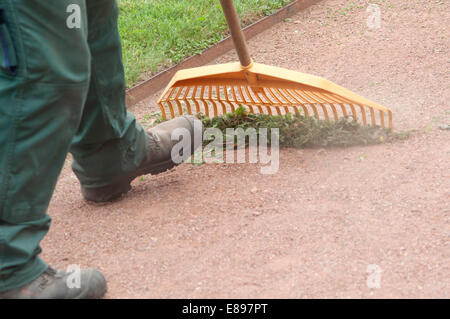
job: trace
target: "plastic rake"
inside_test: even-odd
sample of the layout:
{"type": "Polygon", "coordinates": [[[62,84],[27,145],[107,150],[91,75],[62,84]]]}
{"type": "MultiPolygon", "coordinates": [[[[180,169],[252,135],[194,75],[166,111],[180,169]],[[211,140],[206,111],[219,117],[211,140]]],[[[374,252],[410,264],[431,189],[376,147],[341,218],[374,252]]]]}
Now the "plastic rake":
{"type": "Polygon", "coordinates": [[[226,17],[240,62],[201,67],[178,71],[166,88],[158,102],[163,118],[174,117],[187,113],[191,114],[202,113],[209,117],[225,114],[243,105],[252,113],[279,115],[291,113],[314,116],[318,119],[337,120],[341,117],[350,116],[366,125],[378,126],[392,128],[392,111],[353,92],[321,77],[257,63],[253,62],[249,54],[243,33],[240,27],[239,20],[232,0],[220,0],[226,17]]]}

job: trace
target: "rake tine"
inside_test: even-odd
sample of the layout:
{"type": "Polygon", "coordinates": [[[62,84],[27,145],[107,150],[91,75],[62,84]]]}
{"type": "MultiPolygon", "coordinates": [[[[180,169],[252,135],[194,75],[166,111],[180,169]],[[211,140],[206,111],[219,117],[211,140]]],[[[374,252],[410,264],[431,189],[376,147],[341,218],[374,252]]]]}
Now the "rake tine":
{"type": "Polygon", "coordinates": [[[301,92],[296,90],[287,90],[288,92],[292,92],[292,96],[295,96],[304,102],[306,106],[313,110],[313,112],[316,118],[319,118],[319,115],[315,106],[308,98],[305,98],[302,94],[301,96],[301,92]]]}
{"type": "Polygon", "coordinates": [[[224,85],[224,95],[226,100],[226,104],[230,106],[231,110],[231,112],[234,112],[235,110],[234,101],[232,96],[230,99],[230,94],[232,90],[232,87],[228,88],[228,85],[224,85]]]}
{"type": "Polygon", "coordinates": [[[264,113],[262,107],[254,101],[252,95],[251,95],[248,87],[246,86],[244,86],[244,90],[245,90],[250,101],[250,103],[258,108],[260,113],[262,114],[264,113]]]}
{"type": "Polygon", "coordinates": [[[293,89],[293,93],[297,96],[306,100],[304,101],[307,101],[308,105],[313,109],[314,114],[317,119],[320,119],[320,117],[317,109],[314,103],[313,103],[308,99],[306,99],[301,95],[300,91],[294,90],[293,89]]]}
{"type": "Polygon", "coordinates": [[[188,94],[189,93],[191,89],[190,87],[186,87],[185,93],[184,93],[183,97],[183,101],[185,102],[188,112],[189,115],[193,114],[192,113],[191,107],[190,103],[187,98],[188,94]]]}
{"type": "Polygon", "coordinates": [[[257,106],[259,108],[260,108],[261,113],[264,113],[262,107],[263,106],[265,106],[269,115],[272,115],[272,112],[270,106],[266,105],[259,95],[258,93],[254,92],[252,88],[250,87],[251,88],[247,88],[252,99],[257,106]]]}
{"type": "Polygon", "coordinates": [[[388,110],[389,124],[389,128],[392,129],[393,125],[392,112],[391,110],[388,110]]]}
{"type": "MultiPolygon", "coordinates": [[[[283,104],[281,100],[279,100],[275,93],[270,89],[267,89],[266,95],[268,94],[270,95],[269,99],[271,100],[269,101],[275,100],[274,104],[279,104],[280,106],[275,105],[278,115],[282,115],[280,107],[284,105],[283,104]]],[[[286,110],[286,108],[284,106],[285,112],[286,110]]]]}
{"type": "Polygon", "coordinates": [[[384,112],[381,110],[379,110],[380,119],[381,123],[381,125],[384,129],[385,126],[385,123],[384,112]]]}
{"type": "Polygon", "coordinates": [[[341,107],[342,111],[344,117],[347,117],[348,115],[344,102],[340,100],[339,99],[334,97],[333,95],[326,92],[322,92],[320,93],[327,97],[333,101],[341,107]]]}
{"type": "Polygon", "coordinates": [[[242,88],[239,84],[238,88],[242,101],[243,102],[239,101],[242,105],[243,104],[247,105],[251,113],[255,113],[254,109],[252,105],[246,102],[245,96],[243,92],[242,88]]]}
{"type": "Polygon", "coordinates": [[[168,103],[172,118],[173,117],[175,117],[174,108],[173,110],[172,102],[173,98],[172,97],[174,93],[176,88],[174,88],[176,87],[172,88],[168,96],[168,103]]]}
{"type": "Polygon", "coordinates": [[[330,121],[330,118],[327,110],[325,106],[320,101],[316,99],[312,96],[311,96],[310,92],[303,91],[302,93],[309,97],[311,99],[316,103],[320,105],[324,113],[324,115],[327,121],[330,121]]]}
{"type": "Polygon", "coordinates": [[[205,111],[205,115],[208,117],[210,117],[209,108],[209,106],[207,102],[206,103],[205,94],[205,86],[201,86],[201,90],[200,97],[202,99],[200,99],[204,105],[205,111]]]}
{"type": "Polygon", "coordinates": [[[290,113],[289,108],[286,104],[288,104],[288,100],[286,100],[286,103],[285,103],[278,98],[277,93],[278,95],[282,96],[278,89],[274,88],[275,89],[268,89],[269,93],[273,96],[284,109],[286,114],[290,113]],[[276,91],[277,94],[275,94],[276,91]]]}
{"type": "MultiPolygon", "coordinates": [[[[223,106],[222,107],[223,114],[226,114],[227,112],[226,105],[222,102],[221,93],[220,89],[223,88],[220,86],[216,86],[216,89],[219,103],[223,106]]],[[[226,94],[225,89],[227,87],[223,87],[224,90],[224,95],[226,94]]]]}
{"type": "MultiPolygon", "coordinates": [[[[338,97],[346,103],[350,105],[352,113],[353,118],[356,120],[358,119],[356,110],[354,107],[354,102],[351,101],[343,97],[338,97]]],[[[364,108],[360,105],[356,104],[360,107],[361,111],[362,119],[365,126],[367,123],[366,118],[366,114],[364,108]]]]}
{"type": "Polygon", "coordinates": [[[235,110],[234,106],[232,102],[231,100],[230,102],[228,87],[227,85],[224,85],[224,94],[226,101],[227,105],[230,105],[231,111],[234,112],[235,110]]]}
{"type": "MultiPolygon", "coordinates": [[[[363,105],[357,104],[356,104],[360,109],[361,110],[361,114],[362,120],[364,125],[367,125],[367,117],[365,109],[363,105]]],[[[341,98],[346,101],[347,101],[348,104],[349,102],[352,109],[352,113],[356,121],[357,117],[356,115],[356,111],[354,108],[354,102],[351,101],[342,97],[341,98]]],[[[373,109],[371,108],[370,108],[371,110],[373,109]]]]}
{"type": "Polygon", "coordinates": [[[329,105],[333,113],[333,114],[335,121],[337,121],[339,117],[337,110],[334,104],[334,101],[328,101],[331,99],[327,99],[326,96],[322,95],[321,92],[310,92],[312,95],[324,101],[323,103],[325,103],[329,105]]]}
{"type": "Polygon", "coordinates": [[[222,111],[223,113],[221,114],[226,114],[227,112],[227,108],[225,102],[224,102],[220,100],[218,101],[217,101],[222,107],[222,111]]]}
{"type": "Polygon", "coordinates": [[[234,112],[236,111],[235,104],[230,102],[231,111],[234,112]]]}
{"type": "Polygon", "coordinates": [[[225,99],[227,100],[223,103],[225,103],[227,107],[231,108],[231,111],[234,112],[234,106],[231,100],[230,101],[229,93],[229,89],[227,85],[224,85],[223,87],[225,99]]]}
{"type": "MultiPolygon", "coordinates": [[[[325,103],[329,105],[332,110],[335,120],[339,119],[338,118],[338,114],[336,109],[333,103],[328,101],[324,96],[320,95],[320,92],[314,92],[310,91],[309,93],[313,96],[324,101],[325,102],[321,102],[322,105],[324,105],[325,103]]],[[[324,106],[326,109],[326,105],[324,106]]]]}
{"type": "Polygon", "coordinates": [[[375,113],[373,108],[370,108],[371,118],[372,126],[376,127],[374,126],[376,126],[376,122],[375,113]]]}
{"type": "Polygon", "coordinates": [[[364,108],[364,106],[357,104],[357,106],[359,106],[361,111],[363,123],[365,125],[367,125],[367,121],[366,112],[364,108]]]}
{"type": "MultiPolygon", "coordinates": [[[[237,96],[235,90],[235,86],[232,85],[231,88],[232,95],[234,100],[234,103],[239,106],[239,102],[237,98],[237,96]]],[[[234,106],[233,102],[232,104],[231,102],[232,106],[232,110],[235,111],[234,106]]]]}
{"type": "Polygon", "coordinates": [[[213,112],[214,116],[217,116],[218,114],[217,106],[212,97],[212,90],[213,92],[212,86],[208,86],[208,96],[209,100],[213,107],[213,112]]]}
{"type": "Polygon", "coordinates": [[[356,110],[353,104],[350,103],[349,105],[351,109],[352,115],[355,121],[358,119],[357,115],[356,110]]]}
{"type": "Polygon", "coordinates": [[[174,101],[169,101],[168,104],[169,102],[169,106],[172,117],[176,117],[175,116],[174,101]]]}
{"type": "Polygon", "coordinates": [[[248,102],[246,102],[244,94],[241,86],[238,86],[238,88],[242,101],[243,102],[239,101],[243,104],[245,104],[248,102]]]}
{"type": "Polygon", "coordinates": [[[178,87],[178,89],[175,99],[174,99],[178,107],[179,115],[182,115],[183,113],[182,106],[179,100],[180,94],[181,96],[182,88],[183,87],[178,87]]]}
{"type": "MultiPolygon", "coordinates": [[[[288,89],[281,89],[280,92],[282,92],[288,96],[292,99],[299,105],[301,106],[305,115],[305,116],[309,116],[309,112],[307,107],[306,107],[304,102],[298,100],[290,93],[288,89]]],[[[298,109],[295,105],[294,107],[296,111],[296,114],[300,114],[299,110],[298,109]]]]}
{"type": "Polygon", "coordinates": [[[194,86],[194,88],[192,96],[194,102],[196,107],[196,112],[199,113],[200,113],[200,106],[198,102],[196,97],[198,88],[198,86],[194,86]]]}
{"type": "MultiPolygon", "coordinates": [[[[276,104],[271,101],[273,100],[269,98],[266,93],[264,89],[262,89],[260,94],[262,94],[270,104],[276,104]]],[[[274,106],[276,110],[278,115],[281,115],[281,111],[277,105],[274,105],[274,106]]]]}
{"type": "Polygon", "coordinates": [[[264,112],[262,108],[263,106],[266,108],[269,115],[272,115],[272,111],[269,105],[265,105],[264,101],[261,98],[258,93],[254,92],[254,90],[250,87],[248,90],[252,99],[257,106],[259,108],[260,108],[261,113],[265,113],[264,112]]]}
{"type": "Polygon", "coordinates": [[[231,86],[231,90],[233,97],[233,98],[236,103],[240,103],[240,102],[237,97],[236,91],[235,90],[235,86],[231,86]]]}
{"type": "Polygon", "coordinates": [[[165,118],[163,119],[167,118],[167,116],[163,102],[160,102],[159,104],[161,112],[162,118],[165,118]]]}
{"type": "Polygon", "coordinates": [[[178,99],[174,101],[176,102],[176,105],[177,103],[179,115],[183,115],[183,112],[182,105],[178,99]]]}

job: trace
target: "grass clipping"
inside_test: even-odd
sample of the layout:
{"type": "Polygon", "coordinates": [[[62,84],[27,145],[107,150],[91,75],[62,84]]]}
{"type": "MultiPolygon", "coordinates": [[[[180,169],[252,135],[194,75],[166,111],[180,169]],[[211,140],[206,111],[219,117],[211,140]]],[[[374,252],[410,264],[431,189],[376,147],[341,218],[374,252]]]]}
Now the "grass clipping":
{"type": "Polygon", "coordinates": [[[247,111],[245,107],[241,106],[232,113],[227,114],[210,118],[198,113],[197,117],[202,121],[205,128],[219,128],[225,136],[225,128],[241,128],[245,130],[248,128],[255,128],[258,133],[258,128],[267,128],[270,138],[270,128],[279,128],[280,146],[288,147],[301,148],[344,147],[359,145],[377,144],[392,140],[395,135],[387,129],[379,127],[361,125],[351,117],[345,117],[335,121],[331,121],[319,120],[314,117],[303,116],[299,114],[295,115],[291,114],[281,115],[252,114],[247,111]]]}

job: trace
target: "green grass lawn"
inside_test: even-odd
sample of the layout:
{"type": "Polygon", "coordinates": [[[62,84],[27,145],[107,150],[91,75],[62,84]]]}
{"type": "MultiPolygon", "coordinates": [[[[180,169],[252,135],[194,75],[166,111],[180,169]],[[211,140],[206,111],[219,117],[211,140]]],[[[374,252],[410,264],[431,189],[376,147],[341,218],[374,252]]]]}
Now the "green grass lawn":
{"type": "MultiPolygon", "coordinates": [[[[127,85],[129,87],[138,82],[165,68],[177,63],[188,57],[201,52],[206,48],[220,41],[227,34],[227,26],[221,9],[219,0],[119,0],[120,13],[119,20],[119,27],[122,39],[123,51],[127,85]]],[[[247,25],[289,3],[294,0],[235,0],[235,4],[243,25],[247,25]]]]}

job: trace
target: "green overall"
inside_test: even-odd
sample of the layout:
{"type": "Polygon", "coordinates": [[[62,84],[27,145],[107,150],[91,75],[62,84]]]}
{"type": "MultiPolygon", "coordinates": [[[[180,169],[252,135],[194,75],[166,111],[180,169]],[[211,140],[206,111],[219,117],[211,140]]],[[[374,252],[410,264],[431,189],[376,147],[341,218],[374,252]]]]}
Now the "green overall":
{"type": "Polygon", "coordinates": [[[37,278],[48,266],[38,257],[41,250],[39,244],[49,229],[50,217],[45,213],[68,152],[73,154],[73,169],[83,187],[92,188],[108,185],[121,173],[134,170],[143,160],[147,151],[147,138],[143,129],[126,109],[124,78],[120,40],[117,28],[118,7],[115,0],[0,0],[0,269],[0,292],[20,287],[37,278]]]}

